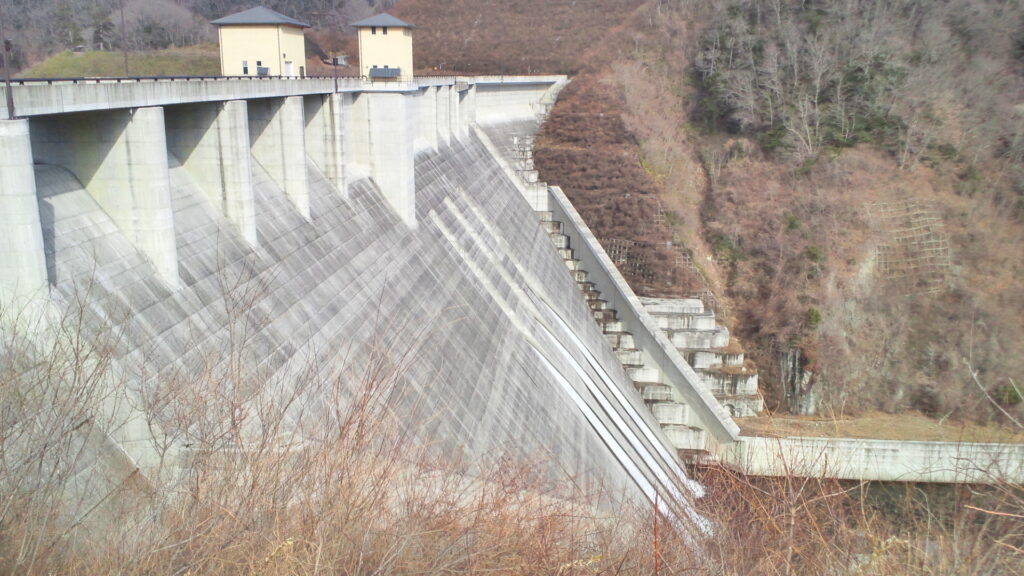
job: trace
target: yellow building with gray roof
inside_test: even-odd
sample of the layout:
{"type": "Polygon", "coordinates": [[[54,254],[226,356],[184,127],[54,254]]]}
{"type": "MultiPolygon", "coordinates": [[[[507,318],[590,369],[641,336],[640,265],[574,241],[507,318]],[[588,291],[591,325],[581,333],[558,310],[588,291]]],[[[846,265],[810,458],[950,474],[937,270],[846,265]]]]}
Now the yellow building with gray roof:
{"type": "Polygon", "coordinates": [[[210,22],[218,27],[222,76],[305,76],[306,57],[304,28],[310,28],[308,24],[264,7],[257,7],[230,15],[210,22]]]}
{"type": "Polygon", "coordinates": [[[360,74],[364,77],[376,81],[412,80],[413,76],[413,60],[412,25],[388,14],[384,13],[350,24],[358,30],[360,74]]]}

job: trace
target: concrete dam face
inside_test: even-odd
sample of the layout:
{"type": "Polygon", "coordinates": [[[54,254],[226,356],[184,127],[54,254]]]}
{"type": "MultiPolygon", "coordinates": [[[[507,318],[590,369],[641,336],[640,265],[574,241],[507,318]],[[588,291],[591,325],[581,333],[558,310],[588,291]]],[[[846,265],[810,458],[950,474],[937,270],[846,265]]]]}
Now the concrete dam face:
{"type": "Polygon", "coordinates": [[[701,489],[686,478],[676,451],[690,441],[696,451],[735,436],[735,426],[699,387],[685,386],[688,369],[646,314],[560,192],[541,183],[515,146],[537,128],[565,78],[441,79],[397,87],[311,80],[250,82],[245,85],[22,87],[22,119],[5,123],[1,140],[9,153],[0,197],[6,217],[2,286],[8,335],[3,345],[10,358],[19,346],[31,356],[71,349],[98,392],[75,429],[78,458],[71,473],[79,508],[89,509],[126,481],[169,487],[189,481],[175,475],[209,450],[213,433],[198,429],[216,420],[238,421],[233,438],[217,437],[218,447],[243,452],[270,438],[290,447],[324,442],[324,431],[338,425],[340,408],[379,392],[385,414],[400,426],[403,445],[466,462],[466,473],[502,461],[528,463],[542,477],[601,485],[619,497],[649,499],[688,530],[703,524],[689,504],[701,489]],[[665,428],[646,405],[636,380],[658,387],[674,405],[675,428],[665,428]],[[581,286],[617,306],[624,326],[599,325],[581,286]],[[609,334],[645,360],[625,364],[609,334]],[[563,245],[553,244],[551,223],[556,221],[563,245]],[[279,416],[268,433],[269,405],[279,416]],[[593,278],[580,278],[580,262],[593,278]]]}

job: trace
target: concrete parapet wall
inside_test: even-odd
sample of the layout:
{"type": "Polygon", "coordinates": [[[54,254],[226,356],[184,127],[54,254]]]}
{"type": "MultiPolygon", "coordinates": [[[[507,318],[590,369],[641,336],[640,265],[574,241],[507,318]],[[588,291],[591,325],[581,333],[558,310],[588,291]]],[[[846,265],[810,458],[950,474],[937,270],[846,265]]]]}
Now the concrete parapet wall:
{"type": "Polygon", "coordinates": [[[731,448],[723,461],[744,473],[759,476],[779,476],[822,477],[857,480],[953,483],[990,483],[998,480],[1024,484],[1024,445],[1007,444],[873,440],[865,439],[793,437],[788,438],[742,437],[741,442],[731,448]]]}
{"type": "MultiPolygon", "coordinates": [[[[417,78],[407,82],[369,82],[359,78],[348,77],[335,80],[331,78],[233,78],[227,77],[183,79],[116,79],[36,81],[14,85],[13,94],[18,115],[22,117],[88,111],[175,105],[190,103],[313,95],[340,92],[395,91],[417,91],[423,87],[477,85],[489,90],[494,86],[516,91],[520,86],[532,86],[531,90],[561,86],[567,81],[565,76],[551,75],[539,76],[445,76],[417,78]]],[[[0,113],[7,117],[6,104],[0,101],[0,113]]]]}
{"type": "MultiPolygon", "coordinates": [[[[34,83],[13,86],[13,92],[18,116],[29,116],[127,108],[173,105],[191,103],[323,94],[335,91],[333,79],[281,79],[251,80],[231,78],[215,79],[197,79],[193,81],[150,80],[136,81],[73,82],[34,83]]],[[[339,90],[357,90],[364,84],[358,79],[347,78],[339,81],[339,90]]]]}
{"type": "Polygon", "coordinates": [[[480,83],[476,84],[477,109],[477,120],[482,124],[490,124],[524,120],[536,118],[538,111],[538,105],[553,85],[539,82],[535,84],[496,84],[480,83]]]}

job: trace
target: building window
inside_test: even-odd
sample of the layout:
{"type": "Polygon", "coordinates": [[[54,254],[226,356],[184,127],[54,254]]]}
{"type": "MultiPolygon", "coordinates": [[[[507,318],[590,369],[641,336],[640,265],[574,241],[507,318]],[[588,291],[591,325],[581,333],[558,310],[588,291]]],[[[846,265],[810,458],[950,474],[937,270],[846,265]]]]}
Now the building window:
{"type": "Polygon", "coordinates": [[[244,75],[248,75],[249,73],[248,61],[244,60],[242,62],[242,74],[244,75]]]}
{"type": "Polygon", "coordinates": [[[388,29],[385,25],[385,27],[382,27],[382,33],[383,35],[387,35],[388,33],[388,29]]]}
{"type": "Polygon", "coordinates": [[[377,33],[377,27],[373,26],[372,28],[371,26],[371,33],[372,35],[376,35],[377,33]]]}
{"type": "Polygon", "coordinates": [[[257,67],[261,67],[262,65],[262,61],[256,61],[256,65],[257,67]]]}

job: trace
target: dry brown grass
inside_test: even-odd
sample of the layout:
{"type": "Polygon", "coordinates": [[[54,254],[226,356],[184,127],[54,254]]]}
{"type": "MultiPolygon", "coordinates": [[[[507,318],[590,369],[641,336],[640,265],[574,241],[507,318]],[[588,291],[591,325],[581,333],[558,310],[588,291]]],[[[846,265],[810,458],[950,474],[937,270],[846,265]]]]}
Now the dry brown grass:
{"type": "Polygon", "coordinates": [[[705,503],[703,512],[723,529],[709,543],[707,554],[723,568],[718,574],[759,576],[855,574],[859,576],[1010,575],[1019,573],[1024,566],[1024,493],[1019,486],[1000,484],[988,487],[945,487],[909,484],[868,484],[809,478],[745,478],[715,467],[703,469],[698,477],[715,497],[705,503]]]}
{"type": "Polygon", "coordinates": [[[915,411],[904,412],[897,414],[870,411],[853,417],[837,418],[779,414],[736,419],[744,435],[776,437],[801,436],[926,441],[1024,443],[1024,432],[1017,432],[1004,426],[979,424],[967,421],[938,420],[915,411]]]}

